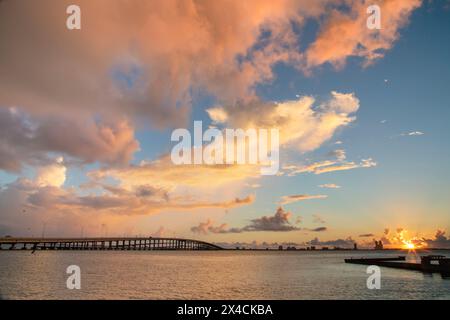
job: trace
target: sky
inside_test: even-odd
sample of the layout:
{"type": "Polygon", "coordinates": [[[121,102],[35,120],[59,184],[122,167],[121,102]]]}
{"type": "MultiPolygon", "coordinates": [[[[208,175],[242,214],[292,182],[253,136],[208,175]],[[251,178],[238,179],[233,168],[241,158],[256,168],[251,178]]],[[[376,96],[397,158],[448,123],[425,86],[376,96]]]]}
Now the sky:
{"type": "Polygon", "coordinates": [[[388,247],[400,247],[410,243],[425,247],[450,247],[450,175],[449,128],[450,74],[450,1],[409,0],[231,1],[49,1],[4,0],[0,2],[0,236],[152,236],[194,238],[229,246],[265,247],[283,245],[361,247],[373,247],[373,240],[380,240],[388,247]],[[202,121],[205,128],[278,128],[280,135],[280,168],[277,175],[260,175],[259,165],[174,165],[169,154],[176,143],[171,140],[172,131],[183,127],[193,133],[194,121],[202,121]],[[376,3],[381,11],[381,29],[367,28],[367,7],[376,3]],[[81,29],[69,30],[66,26],[68,5],[79,5],[81,29]]]}

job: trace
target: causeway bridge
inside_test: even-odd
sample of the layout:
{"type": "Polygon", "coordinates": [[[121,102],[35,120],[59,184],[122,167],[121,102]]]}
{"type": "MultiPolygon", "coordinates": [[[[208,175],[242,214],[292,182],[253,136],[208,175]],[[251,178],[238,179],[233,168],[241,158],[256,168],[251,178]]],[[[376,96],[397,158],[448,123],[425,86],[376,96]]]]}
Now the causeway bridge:
{"type": "Polygon", "coordinates": [[[224,248],[207,242],[191,239],[171,238],[139,237],[111,237],[89,238],[21,238],[5,237],[0,239],[0,250],[91,250],[220,250],[224,248]]]}

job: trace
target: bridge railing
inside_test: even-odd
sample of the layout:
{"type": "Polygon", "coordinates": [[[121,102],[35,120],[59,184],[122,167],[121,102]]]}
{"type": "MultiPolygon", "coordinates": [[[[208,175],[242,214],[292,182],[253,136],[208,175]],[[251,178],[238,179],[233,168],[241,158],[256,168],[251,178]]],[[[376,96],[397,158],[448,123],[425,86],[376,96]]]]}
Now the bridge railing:
{"type": "Polygon", "coordinates": [[[133,238],[129,237],[125,238],[115,237],[105,237],[103,238],[0,238],[0,249],[19,250],[221,250],[222,248],[216,245],[206,242],[192,239],[172,238],[137,237],[133,238]]]}

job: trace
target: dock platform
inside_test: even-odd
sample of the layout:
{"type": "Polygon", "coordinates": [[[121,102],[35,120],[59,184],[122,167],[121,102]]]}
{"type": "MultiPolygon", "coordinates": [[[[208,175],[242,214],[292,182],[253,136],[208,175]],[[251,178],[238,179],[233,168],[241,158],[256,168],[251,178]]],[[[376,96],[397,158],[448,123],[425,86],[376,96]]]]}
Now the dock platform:
{"type": "Polygon", "coordinates": [[[449,277],[450,275],[450,258],[440,255],[429,255],[427,256],[423,256],[420,263],[406,262],[406,257],[404,256],[393,257],[369,258],[353,258],[345,259],[345,263],[357,264],[366,265],[377,265],[377,266],[393,268],[409,270],[418,271],[426,273],[441,273],[442,276],[449,277]]]}

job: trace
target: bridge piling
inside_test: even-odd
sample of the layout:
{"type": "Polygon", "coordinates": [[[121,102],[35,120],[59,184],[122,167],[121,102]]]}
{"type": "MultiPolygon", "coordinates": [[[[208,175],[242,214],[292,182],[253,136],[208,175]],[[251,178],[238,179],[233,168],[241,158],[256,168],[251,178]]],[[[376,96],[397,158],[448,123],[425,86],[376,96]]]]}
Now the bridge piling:
{"type": "Polygon", "coordinates": [[[0,238],[0,249],[19,250],[109,250],[217,250],[223,249],[213,244],[197,240],[173,238],[157,238],[151,237],[129,238],[48,238],[44,239],[40,238],[0,238]]]}

